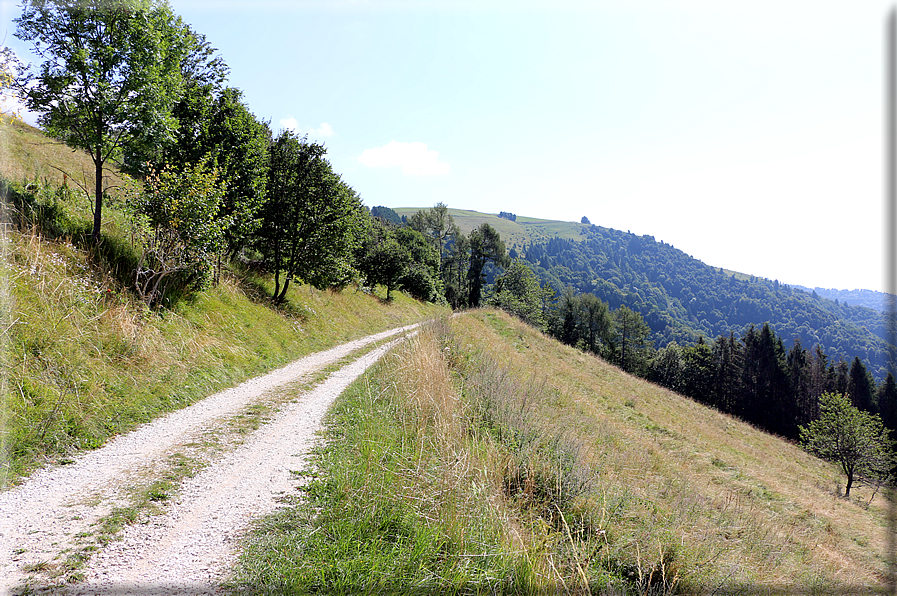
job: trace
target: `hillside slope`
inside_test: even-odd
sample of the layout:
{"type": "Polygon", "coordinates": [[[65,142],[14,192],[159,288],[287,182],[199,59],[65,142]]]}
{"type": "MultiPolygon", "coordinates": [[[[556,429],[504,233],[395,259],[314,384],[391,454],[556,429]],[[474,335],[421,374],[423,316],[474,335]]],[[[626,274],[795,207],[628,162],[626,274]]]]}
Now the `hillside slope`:
{"type": "MultiPolygon", "coordinates": [[[[95,182],[95,170],[93,162],[88,155],[81,151],[73,150],[62,143],[48,137],[40,130],[20,121],[10,122],[6,117],[0,120],[0,173],[9,180],[16,182],[29,181],[47,181],[55,185],[62,184],[64,180],[73,187],[83,187],[85,194],[85,201],[89,204],[89,195],[93,190],[95,182]]],[[[112,168],[106,168],[106,185],[114,189],[121,186],[122,180],[112,168]]]]}
{"type": "Polygon", "coordinates": [[[84,252],[67,241],[49,241],[35,234],[12,233],[7,241],[7,258],[2,268],[6,296],[2,327],[7,331],[2,348],[4,376],[3,412],[6,482],[49,460],[65,459],[75,451],[100,447],[109,437],[313,351],[402,324],[419,321],[444,310],[397,294],[392,303],[351,288],[341,292],[320,291],[296,284],[285,309],[273,310],[260,292],[266,281],[230,275],[218,286],[169,311],[151,312],[108,277],[95,271],[84,252]]]}
{"type": "Polygon", "coordinates": [[[796,446],[683,397],[626,374],[596,358],[578,354],[497,313],[485,312],[458,322],[458,344],[474,346],[472,338],[482,338],[483,351],[517,376],[543,377],[556,394],[557,403],[540,403],[541,415],[552,429],[570,429],[588,445],[591,468],[599,472],[599,487],[592,505],[604,511],[609,501],[620,504],[612,515],[616,549],[633,549],[632,540],[640,541],[646,551],[652,543],[678,544],[684,579],[699,577],[704,585],[710,577],[733,573],[729,581],[799,587],[835,581],[868,586],[878,585],[885,573],[886,504],[879,497],[866,509],[872,488],[848,501],[838,497],[842,481],[836,468],[809,455],[796,446]]]}
{"type": "Polygon", "coordinates": [[[330,417],[329,446],[321,451],[305,501],[268,519],[249,541],[237,583],[259,593],[302,593],[315,590],[356,592],[402,586],[419,590],[614,593],[629,587],[639,594],[872,593],[882,589],[886,571],[887,503],[869,487],[845,500],[837,468],[749,425],[629,375],[599,359],[560,344],[501,312],[483,310],[466,313],[429,330],[419,341],[389,357],[339,399],[330,417]]]}

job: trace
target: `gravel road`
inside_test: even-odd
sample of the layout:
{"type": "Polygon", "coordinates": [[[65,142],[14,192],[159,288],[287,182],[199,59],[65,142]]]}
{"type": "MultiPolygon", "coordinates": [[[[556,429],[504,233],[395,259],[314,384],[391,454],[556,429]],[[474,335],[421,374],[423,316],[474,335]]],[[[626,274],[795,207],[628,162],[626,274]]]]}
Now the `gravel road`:
{"type": "Polygon", "coordinates": [[[62,587],[34,574],[34,568],[48,567],[83,544],[83,536],[94,531],[96,523],[115,507],[129,504],[126,488],[164,466],[167,459],[185,445],[199,442],[223,420],[264,399],[265,395],[296,383],[372,343],[413,331],[414,325],[376,334],[306,357],[277,370],[210,397],[110,441],[105,447],[78,457],[73,464],[44,469],[32,475],[24,484],[0,494],[0,594],[18,594],[26,588],[73,594],[214,594],[236,559],[233,547],[251,520],[273,511],[279,498],[297,485],[291,470],[301,470],[329,406],[344,389],[402,338],[392,340],[329,375],[327,380],[283,406],[270,421],[251,433],[236,449],[225,449],[199,473],[183,482],[162,513],[126,527],[118,538],[96,552],[83,570],[84,581],[62,587]]]}

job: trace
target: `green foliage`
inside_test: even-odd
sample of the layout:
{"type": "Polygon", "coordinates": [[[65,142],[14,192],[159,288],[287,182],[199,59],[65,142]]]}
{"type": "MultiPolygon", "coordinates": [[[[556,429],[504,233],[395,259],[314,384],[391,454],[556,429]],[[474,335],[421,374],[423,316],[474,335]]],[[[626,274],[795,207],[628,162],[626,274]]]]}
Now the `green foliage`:
{"type": "Polygon", "coordinates": [[[387,288],[386,300],[390,300],[392,289],[404,289],[416,298],[427,301],[444,302],[442,286],[439,274],[439,265],[438,254],[435,249],[420,232],[410,228],[397,228],[379,219],[370,218],[368,222],[368,228],[363,241],[356,255],[357,267],[369,285],[381,284],[387,288]]]}
{"type": "Polygon", "coordinates": [[[646,371],[651,352],[650,330],[643,320],[640,314],[623,305],[613,313],[613,331],[612,358],[622,369],[635,374],[644,375],[646,371]]]}
{"type": "Polygon", "coordinates": [[[399,243],[391,227],[382,223],[378,220],[372,219],[356,259],[357,267],[363,276],[366,283],[372,286],[377,284],[385,286],[387,290],[386,299],[390,299],[392,290],[398,287],[399,281],[405,272],[408,257],[407,253],[399,243]]]}
{"type": "Polygon", "coordinates": [[[701,337],[696,344],[680,349],[681,367],[681,391],[687,395],[697,395],[706,396],[711,394],[715,373],[715,361],[712,348],[701,337]]]}
{"type": "Polygon", "coordinates": [[[487,302],[491,305],[496,306],[532,325],[541,329],[545,324],[545,313],[543,309],[543,289],[530,268],[521,260],[515,259],[504,273],[496,279],[493,294],[487,302]]]}
{"type": "Polygon", "coordinates": [[[206,288],[211,278],[215,260],[224,243],[224,233],[230,219],[217,217],[224,195],[224,187],[218,180],[217,172],[203,161],[178,172],[168,167],[157,174],[151,172],[146,182],[129,195],[128,205],[133,215],[134,241],[142,253],[134,274],[133,286],[138,296],[150,307],[161,306],[164,302],[169,305],[178,297],[192,294],[206,288]]]}
{"type": "Polygon", "coordinates": [[[726,413],[733,414],[769,432],[791,438],[798,437],[797,426],[818,418],[818,397],[826,392],[839,390],[838,370],[844,370],[842,387],[848,387],[848,375],[843,361],[830,365],[827,357],[819,346],[807,352],[798,340],[786,354],[782,340],[767,323],[759,330],[751,326],[739,340],[731,333],[706,343],[703,338],[691,346],[680,346],[674,341],[655,353],[645,373],[648,379],[726,413]]]}
{"type": "Polygon", "coordinates": [[[445,292],[445,299],[455,308],[466,304],[466,274],[469,263],[469,244],[456,225],[445,204],[439,203],[429,210],[420,210],[408,217],[408,227],[421,233],[428,241],[439,256],[439,272],[445,292]]]}
{"type": "Polygon", "coordinates": [[[877,402],[881,418],[886,427],[892,429],[897,428],[897,383],[890,372],[878,390],[877,402]]]}
{"type": "Polygon", "coordinates": [[[308,142],[289,131],[283,131],[271,145],[267,189],[267,199],[262,210],[263,223],[255,237],[255,246],[262,254],[268,267],[275,275],[274,302],[283,302],[291,280],[300,279],[319,289],[347,284],[354,275],[353,256],[360,239],[364,212],[357,194],[341,180],[324,158],[326,151],[323,145],[308,142]]]}
{"type": "Polygon", "coordinates": [[[499,268],[508,266],[509,260],[505,245],[497,231],[486,222],[474,229],[466,237],[461,233],[445,205],[440,203],[427,211],[419,210],[408,219],[408,226],[424,235],[439,253],[440,271],[446,299],[453,308],[478,307],[483,299],[484,284],[494,278],[499,268]]]}
{"type": "Polygon", "coordinates": [[[134,141],[123,147],[122,170],[135,177],[142,178],[148,174],[151,167],[160,168],[166,165],[181,167],[188,163],[194,163],[207,156],[209,148],[206,142],[214,101],[220,97],[229,70],[220,56],[215,56],[215,52],[203,35],[195,32],[186,24],[183,29],[185,50],[179,65],[182,82],[182,88],[172,107],[171,114],[174,125],[169,135],[161,138],[153,137],[148,130],[137,130],[134,141]]]}
{"type": "Polygon", "coordinates": [[[870,414],[853,406],[847,396],[835,393],[825,393],[819,398],[820,418],[800,428],[800,440],[807,450],[822,458],[838,464],[846,477],[845,496],[849,497],[851,488],[855,481],[879,482],[888,478],[895,463],[892,448],[892,442],[878,415],[870,414]]]}
{"type": "Polygon", "coordinates": [[[406,256],[406,264],[404,272],[399,281],[399,287],[418,299],[444,303],[444,292],[439,273],[439,254],[421,233],[408,227],[401,227],[394,230],[395,237],[406,256]]]}
{"type": "MultiPolygon", "coordinates": [[[[0,188],[14,217],[6,231],[2,269],[5,332],[0,361],[5,382],[3,399],[6,424],[0,445],[7,467],[0,470],[0,487],[45,462],[102,446],[109,437],[312,352],[332,347],[336,343],[433,316],[438,307],[424,305],[401,294],[387,305],[361,292],[330,293],[307,288],[289,293],[285,305],[274,311],[256,288],[270,292],[270,278],[250,273],[227,275],[218,286],[195,295],[193,299],[169,303],[165,311],[151,311],[129,291],[139,257],[131,243],[117,235],[116,228],[127,229],[129,221],[119,210],[119,201],[111,201],[103,244],[98,248],[88,242],[90,227],[82,212],[83,196],[62,188],[30,183],[27,188],[0,180],[0,188]],[[124,284],[107,274],[112,266],[122,268],[124,284]]],[[[168,189],[182,188],[163,196],[168,210],[154,212],[159,223],[174,212],[183,213],[184,182],[169,171],[168,189]]],[[[201,221],[206,206],[200,201],[192,216],[201,221]]],[[[215,177],[199,168],[204,180],[213,185],[215,177]]],[[[151,230],[148,215],[142,215],[146,230],[151,230]]]]}
{"type": "MultiPolygon", "coordinates": [[[[572,288],[566,287],[556,307],[549,313],[547,326],[548,332],[562,342],[610,359],[614,358],[614,321],[606,303],[591,294],[575,294],[572,288]]],[[[544,286],[543,297],[549,297],[550,286],[544,286]]]]}
{"type": "Polygon", "coordinates": [[[676,342],[672,342],[656,352],[650,363],[647,378],[673,391],[682,393],[686,395],[691,395],[683,391],[685,372],[685,363],[683,359],[683,350],[676,342]]]}
{"type": "Polygon", "coordinates": [[[227,249],[234,256],[261,224],[258,214],[264,201],[267,180],[268,156],[271,134],[267,125],[255,118],[243,102],[241,91],[230,86],[217,93],[212,85],[199,86],[191,85],[173,110],[180,123],[175,140],[159,159],[164,163],[184,165],[206,158],[217,169],[224,184],[225,192],[217,218],[229,218],[226,229],[227,249]]]}
{"type": "Polygon", "coordinates": [[[376,206],[371,209],[371,217],[379,218],[398,226],[403,225],[403,219],[393,210],[384,206],[376,206]]]}
{"type": "Polygon", "coordinates": [[[861,410],[874,411],[875,405],[875,384],[874,380],[859,357],[855,357],[850,368],[847,392],[855,406],[861,410]]]}
{"type": "Polygon", "coordinates": [[[803,286],[795,285],[794,288],[803,290],[808,293],[814,292],[817,296],[839,304],[865,307],[882,312],[888,312],[893,301],[893,297],[889,297],[887,293],[872,290],[862,289],[842,290],[817,287],[815,289],[803,286]]]}
{"type": "Polygon", "coordinates": [[[43,59],[36,73],[29,73],[19,82],[28,109],[41,113],[38,121],[49,134],[89,153],[95,166],[96,176],[93,240],[98,243],[102,218],[103,168],[107,160],[119,158],[124,147],[141,139],[167,139],[174,127],[171,109],[182,87],[180,64],[188,49],[190,37],[187,30],[175,18],[167,4],[154,0],[52,0],[25,2],[21,16],[15,20],[17,38],[32,43],[33,51],[43,59]]]}
{"type": "Polygon", "coordinates": [[[482,296],[483,285],[485,281],[484,270],[488,262],[507,267],[509,260],[504,244],[497,231],[488,224],[484,223],[469,234],[470,251],[470,259],[467,277],[469,284],[469,295],[467,304],[471,307],[479,307],[482,296]]]}
{"type": "Polygon", "coordinates": [[[589,351],[596,354],[607,354],[612,347],[613,343],[612,335],[614,327],[613,319],[606,303],[591,294],[578,295],[578,306],[579,316],[577,324],[579,337],[577,344],[589,351]]]}

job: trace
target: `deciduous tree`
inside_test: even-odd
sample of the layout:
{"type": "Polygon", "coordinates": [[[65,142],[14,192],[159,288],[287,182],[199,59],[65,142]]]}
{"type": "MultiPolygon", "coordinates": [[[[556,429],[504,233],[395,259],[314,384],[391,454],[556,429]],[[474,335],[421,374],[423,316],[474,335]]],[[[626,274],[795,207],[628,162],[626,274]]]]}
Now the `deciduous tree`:
{"type": "Polygon", "coordinates": [[[368,229],[357,257],[357,265],[366,283],[371,286],[380,285],[386,287],[386,300],[390,301],[392,290],[397,288],[407,266],[407,253],[399,243],[390,225],[382,223],[378,220],[371,218],[368,229]]]}
{"type": "Polygon", "coordinates": [[[369,284],[379,284],[385,286],[387,290],[386,300],[390,300],[392,289],[403,289],[417,299],[429,301],[443,301],[441,280],[439,276],[439,263],[438,254],[431,244],[417,231],[407,227],[396,227],[390,223],[371,216],[368,220],[367,232],[357,254],[357,267],[369,284]]]}
{"type": "Polygon", "coordinates": [[[647,364],[649,354],[652,344],[650,337],[650,330],[642,318],[640,314],[623,305],[613,313],[615,326],[614,359],[623,370],[639,375],[647,364]]]}
{"type": "Polygon", "coordinates": [[[189,32],[174,15],[166,2],[158,0],[25,0],[21,17],[15,19],[17,38],[32,43],[32,49],[42,60],[35,73],[29,69],[20,81],[25,103],[30,110],[41,113],[37,120],[46,132],[73,147],[85,150],[93,160],[95,171],[93,242],[99,243],[102,218],[103,169],[108,160],[119,157],[123,147],[137,138],[167,139],[175,128],[170,109],[180,93],[182,82],[180,66],[190,44],[189,32]]]}
{"type": "Polygon", "coordinates": [[[838,464],[846,477],[845,496],[848,497],[855,482],[860,480],[879,481],[889,475],[894,463],[891,440],[879,416],[857,409],[846,395],[835,393],[825,393],[819,398],[820,418],[799,429],[801,442],[807,450],[822,458],[838,464]]]}
{"type": "Polygon", "coordinates": [[[527,323],[540,329],[544,327],[545,322],[542,307],[542,289],[535,275],[525,262],[519,259],[515,259],[504,273],[495,280],[495,292],[488,302],[519,318],[527,323]]]}
{"type": "Polygon", "coordinates": [[[202,290],[210,280],[215,258],[223,245],[227,220],[215,217],[224,196],[224,187],[218,181],[217,173],[202,161],[183,170],[165,169],[158,173],[151,172],[143,184],[137,186],[128,198],[128,206],[134,218],[133,228],[141,255],[134,273],[134,288],[140,298],[151,307],[161,306],[165,299],[202,290]]]}
{"type": "Polygon", "coordinates": [[[432,245],[439,256],[439,271],[446,298],[454,309],[467,304],[468,295],[466,277],[469,266],[470,250],[468,239],[462,235],[444,203],[437,203],[433,208],[419,211],[406,220],[409,227],[421,233],[432,245]]]}
{"type": "Polygon", "coordinates": [[[315,287],[320,288],[347,283],[353,274],[354,251],[360,240],[363,211],[360,200],[354,191],[343,182],[324,158],[326,151],[322,144],[311,143],[289,131],[283,131],[271,145],[266,200],[263,210],[263,222],[257,237],[256,246],[262,253],[268,266],[275,274],[274,303],[284,302],[291,279],[299,279],[315,287]]]}
{"type": "Polygon", "coordinates": [[[470,260],[468,272],[469,290],[468,306],[476,308],[480,305],[484,280],[484,271],[486,264],[490,262],[504,266],[508,264],[508,258],[504,243],[496,230],[484,222],[469,234],[470,250],[470,260]]]}

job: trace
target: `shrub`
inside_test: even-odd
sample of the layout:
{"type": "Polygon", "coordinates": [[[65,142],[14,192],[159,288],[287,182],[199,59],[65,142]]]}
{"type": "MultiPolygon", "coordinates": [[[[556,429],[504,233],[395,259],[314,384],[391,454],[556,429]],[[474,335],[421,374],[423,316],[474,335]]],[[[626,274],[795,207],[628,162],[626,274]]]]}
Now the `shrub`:
{"type": "Polygon", "coordinates": [[[202,161],[179,172],[168,168],[150,174],[142,186],[134,185],[126,203],[133,218],[134,243],[143,251],[133,274],[133,287],[140,298],[151,308],[206,288],[212,277],[215,260],[224,248],[224,232],[230,224],[230,217],[217,217],[224,195],[224,188],[217,178],[217,172],[202,161]]]}

